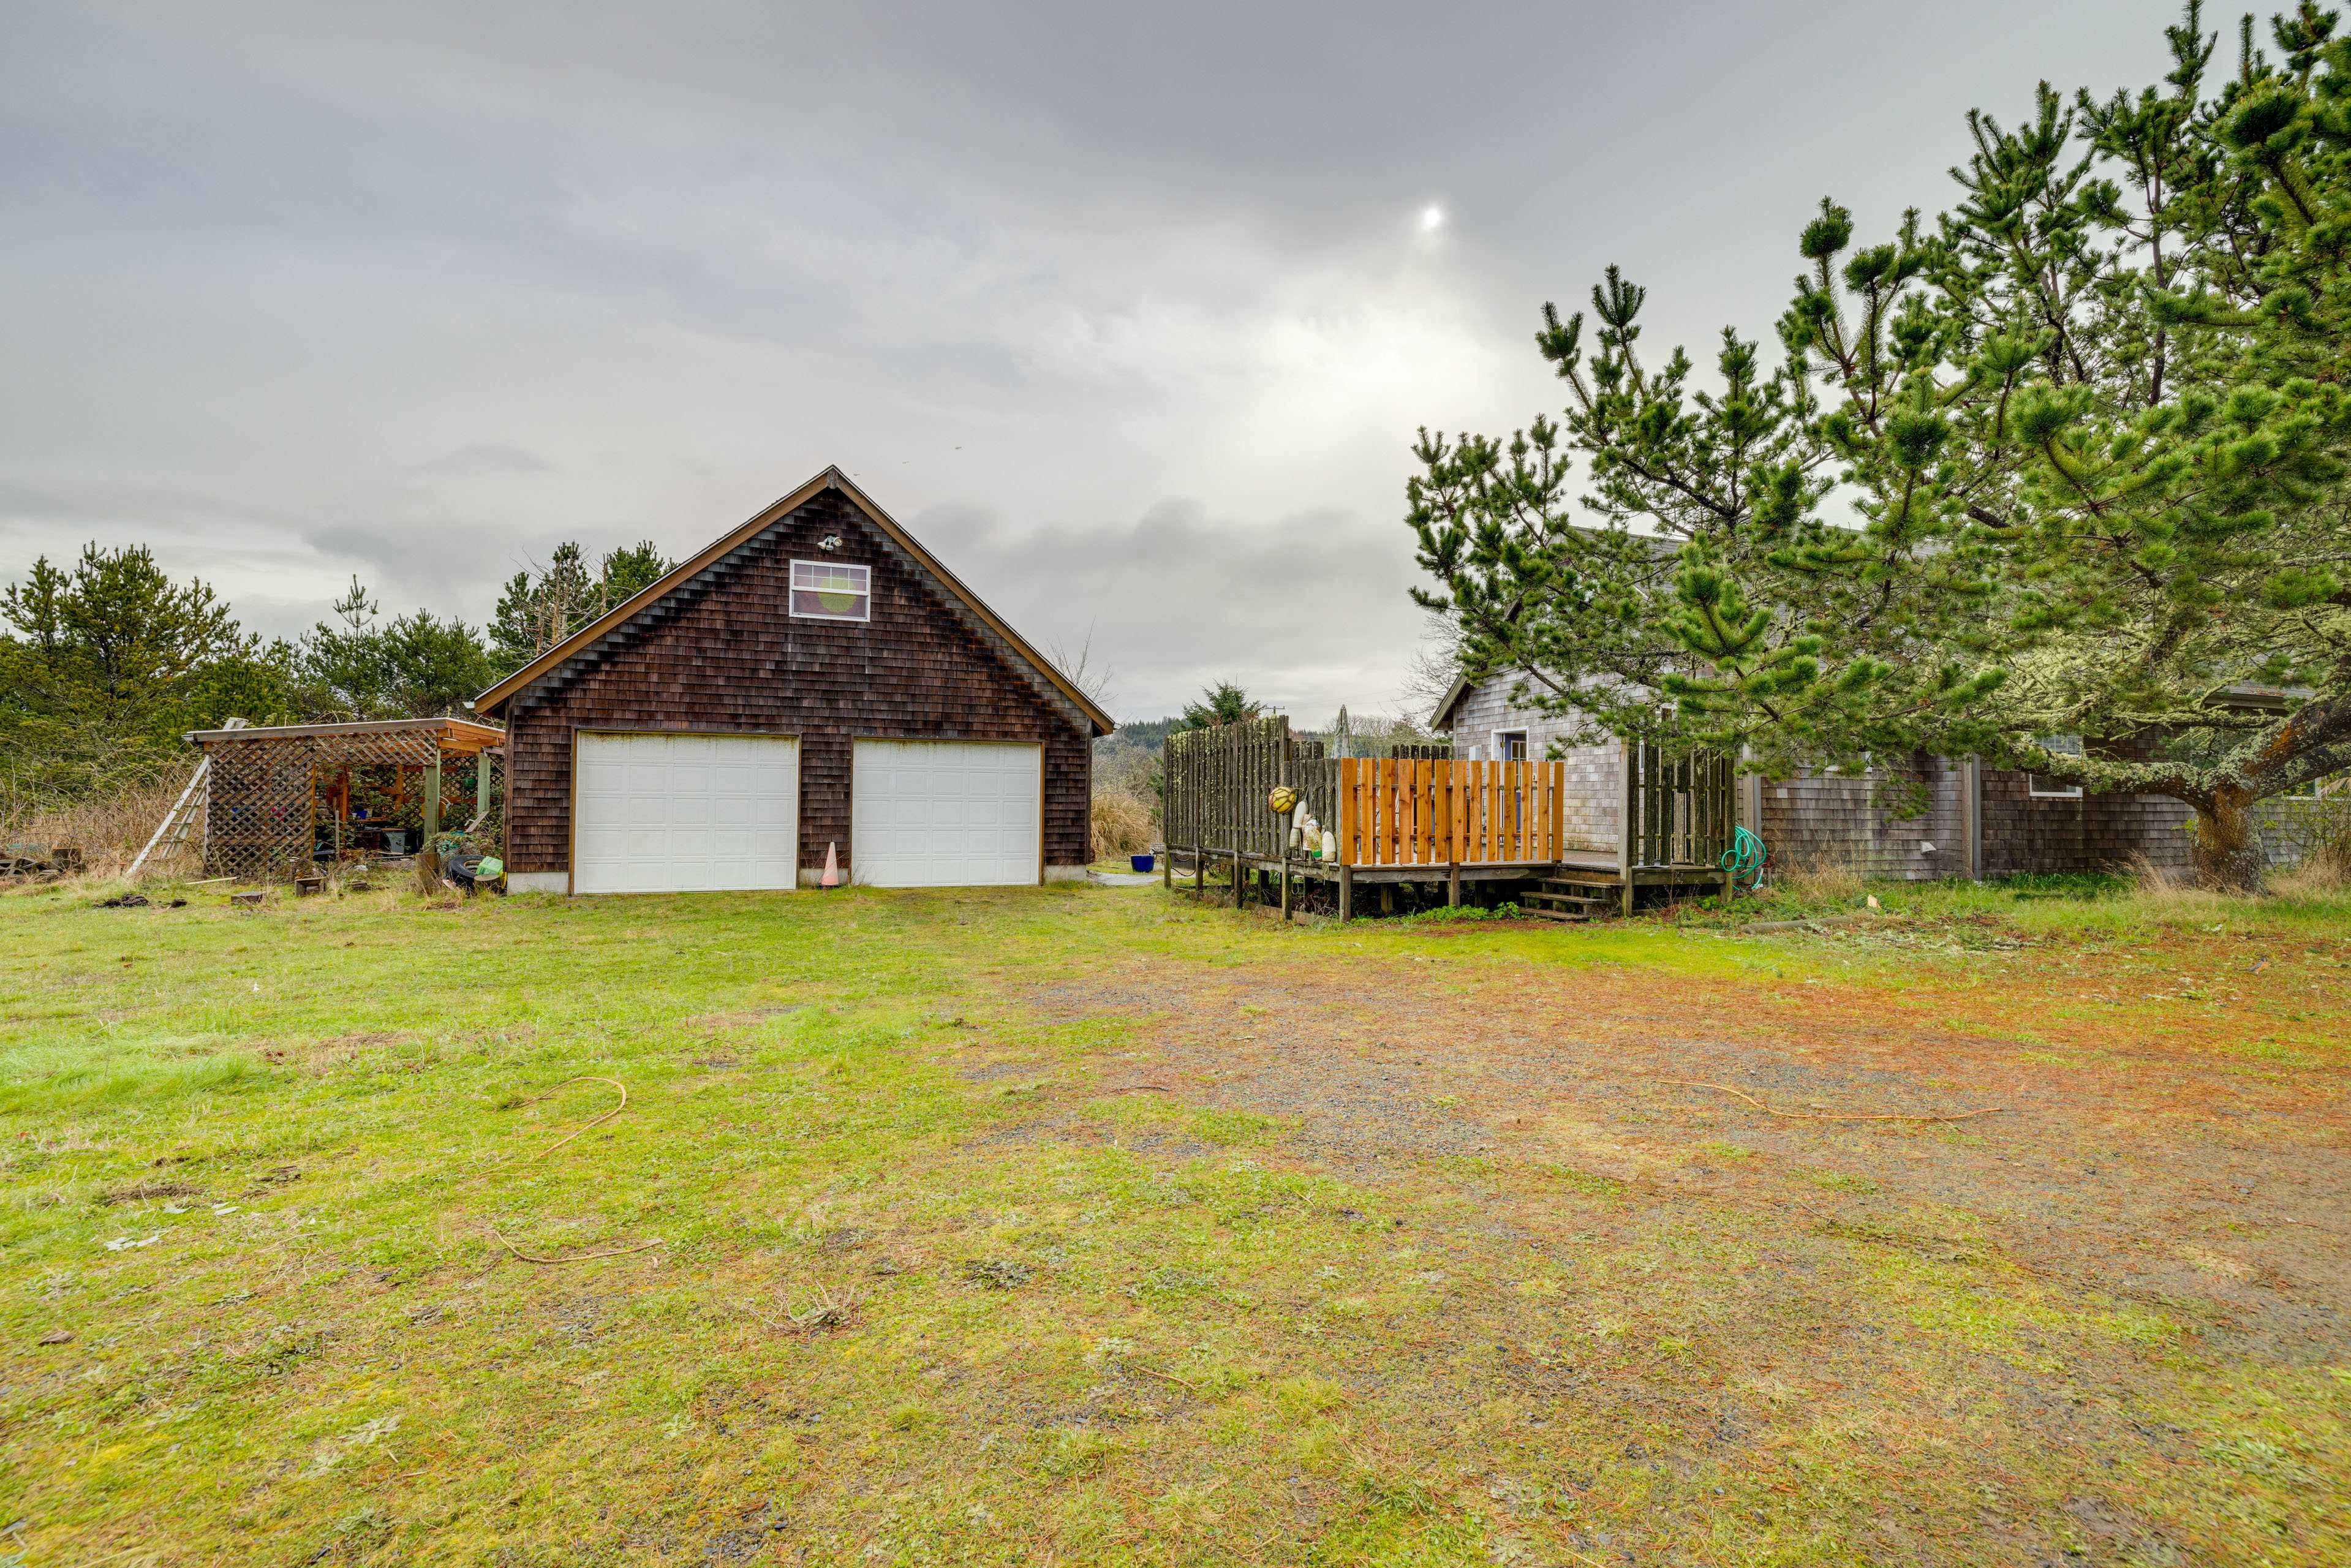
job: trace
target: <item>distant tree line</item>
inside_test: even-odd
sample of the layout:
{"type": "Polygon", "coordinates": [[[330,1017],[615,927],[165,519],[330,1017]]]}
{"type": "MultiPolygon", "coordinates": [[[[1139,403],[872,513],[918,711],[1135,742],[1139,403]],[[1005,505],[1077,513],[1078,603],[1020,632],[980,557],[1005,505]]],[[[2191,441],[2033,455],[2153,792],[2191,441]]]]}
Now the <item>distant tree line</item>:
{"type": "Polygon", "coordinates": [[[543,567],[515,573],[484,627],[421,609],[386,617],[376,597],[355,577],[326,618],[298,637],[266,640],[244,630],[228,605],[201,580],[173,580],[145,546],[87,547],[69,567],[42,558],[0,594],[0,817],[152,781],[186,763],[180,735],[240,716],[253,723],[329,722],[458,714],[471,696],[664,575],[672,565],[649,540],[605,554],[592,570],[580,544],[561,544],[543,567]]]}

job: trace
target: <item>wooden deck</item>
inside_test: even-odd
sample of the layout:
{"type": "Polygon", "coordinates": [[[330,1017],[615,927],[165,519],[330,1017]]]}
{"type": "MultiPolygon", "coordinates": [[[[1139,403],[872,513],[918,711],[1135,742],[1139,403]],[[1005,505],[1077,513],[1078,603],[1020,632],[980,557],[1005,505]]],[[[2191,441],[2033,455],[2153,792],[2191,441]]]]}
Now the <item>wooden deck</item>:
{"type": "Polygon", "coordinates": [[[1369,865],[1178,847],[1161,856],[1163,882],[1173,889],[1177,872],[1188,877],[1192,892],[1204,894],[1210,885],[1239,886],[1244,903],[1253,883],[1262,902],[1289,908],[1282,884],[1336,886],[1339,918],[1353,919],[1357,888],[1394,884],[1446,887],[1448,905],[1460,906],[1464,886],[1496,883],[1536,884],[1519,897],[1531,913],[1576,920],[1604,913],[1629,913],[1641,889],[1660,888],[1713,892],[1727,886],[1727,873],[1717,864],[1635,867],[1627,880],[1613,855],[1573,852],[1556,861],[1464,863],[1394,863],[1369,865]]]}
{"type": "Polygon", "coordinates": [[[1625,744],[1621,794],[1609,803],[1621,830],[1613,847],[1580,841],[1572,823],[1592,821],[1589,800],[1571,800],[1564,765],[1551,761],[1483,761],[1420,756],[1329,758],[1317,742],[1297,740],[1279,716],[1173,735],[1164,758],[1166,883],[1180,864],[1198,890],[1220,869],[1241,903],[1253,883],[1290,909],[1294,886],[1336,883],[1339,915],[1353,917],[1355,884],[1442,884],[1455,905],[1465,883],[1530,883],[1520,902],[1536,912],[1571,920],[1633,907],[1644,888],[1730,888],[1721,860],[1732,832],[1731,772],[1728,758],[1705,755],[1670,759],[1643,742],[1625,744]],[[1278,787],[1295,793],[1297,809],[1285,820],[1268,800],[1278,787]]]}

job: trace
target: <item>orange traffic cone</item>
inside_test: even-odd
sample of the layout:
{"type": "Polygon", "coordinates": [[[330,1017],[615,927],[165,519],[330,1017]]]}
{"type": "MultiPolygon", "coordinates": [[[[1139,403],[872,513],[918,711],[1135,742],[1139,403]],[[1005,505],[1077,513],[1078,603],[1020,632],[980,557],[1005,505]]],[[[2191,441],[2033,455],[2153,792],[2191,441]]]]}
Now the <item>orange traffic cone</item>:
{"type": "Polygon", "coordinates": [[[841,885],[841,880],[838,863],[837,850],[837,841],[828,842],[827,861],[820,881],[821,887],[831,888],[841,885]]]}

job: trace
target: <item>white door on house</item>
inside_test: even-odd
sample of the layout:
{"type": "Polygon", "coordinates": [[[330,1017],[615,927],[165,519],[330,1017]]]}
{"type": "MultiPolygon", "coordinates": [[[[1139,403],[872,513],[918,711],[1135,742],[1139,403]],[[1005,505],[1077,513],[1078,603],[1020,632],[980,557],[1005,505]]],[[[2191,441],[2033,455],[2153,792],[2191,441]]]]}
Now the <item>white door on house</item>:
{"type": "Polygon", "coordinates": [[[1011,885],[1038,883],[1041,875],[1041,747],[1034,743],[977,743],[858,739],[854,746],[850,876],[858,883],[882,886],[1011,885]]]}
{"type": "Polygon", "coordinates": [[[788,889],[797,885],[798,743],[789,737],[581,733],[576,736],[572,889],[579,894],[788,889]]]}

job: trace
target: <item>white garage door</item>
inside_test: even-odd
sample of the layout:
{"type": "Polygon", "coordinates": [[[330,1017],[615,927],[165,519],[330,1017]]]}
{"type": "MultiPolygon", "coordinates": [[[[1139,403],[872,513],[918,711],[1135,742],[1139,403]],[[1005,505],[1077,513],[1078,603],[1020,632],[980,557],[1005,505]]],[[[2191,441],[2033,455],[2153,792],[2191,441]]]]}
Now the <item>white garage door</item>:
{"type": "Polygon", "coordinates": [[[580,894],[793,888],[797,883],[798,745],[792,737],[580,733],[576,739],[573,891],[580,894]]]}
{"type": "Polygon", "coordinates": [[[1041,747],[1029,744],[858,740],[854,747],[851,871],[854,880],[872,886],[1035,885],[1040,878],[1041,747]]]}

